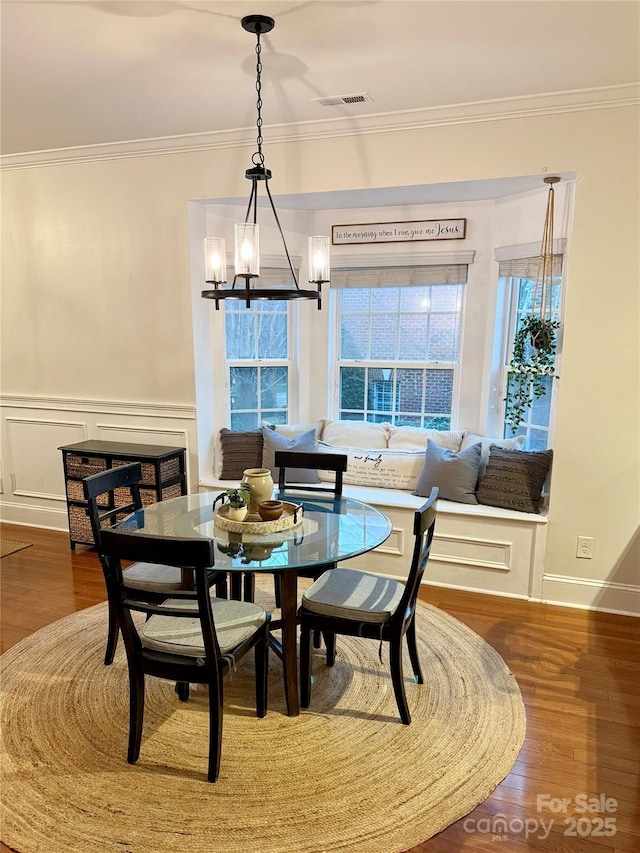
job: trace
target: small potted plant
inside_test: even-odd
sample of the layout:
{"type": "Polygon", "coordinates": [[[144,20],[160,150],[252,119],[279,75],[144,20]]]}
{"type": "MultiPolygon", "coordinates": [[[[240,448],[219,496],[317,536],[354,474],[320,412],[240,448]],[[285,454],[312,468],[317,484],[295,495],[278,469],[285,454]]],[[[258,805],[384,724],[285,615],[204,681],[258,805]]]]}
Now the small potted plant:
{"type": "Polygon", "coordinates": [[[224,504],[226,501],[229,505],[228,514],[229,519],[235,521],[243,521],[247,515],[250,498],[250,490],[242,486],[229,489],[217,496],[214,502],[214,508],[219,499],[224,504]]]}

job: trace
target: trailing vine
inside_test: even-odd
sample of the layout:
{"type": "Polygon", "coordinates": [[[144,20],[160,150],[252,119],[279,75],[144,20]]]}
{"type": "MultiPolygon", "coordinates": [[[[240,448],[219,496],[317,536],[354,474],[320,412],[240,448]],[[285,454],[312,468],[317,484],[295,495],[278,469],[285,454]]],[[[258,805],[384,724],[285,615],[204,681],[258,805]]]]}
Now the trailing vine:
{"type": "Polygon", "coordinates": [[[555,375],[556,334],[560,325],[558,321],[542,318],[535,314],[530,314],[524,321],[515,335],[506,394],[505,423],[510,426],[512,435],[515,435],[533,401],[545,396],[547,388],[544,378],[555,375]]]}

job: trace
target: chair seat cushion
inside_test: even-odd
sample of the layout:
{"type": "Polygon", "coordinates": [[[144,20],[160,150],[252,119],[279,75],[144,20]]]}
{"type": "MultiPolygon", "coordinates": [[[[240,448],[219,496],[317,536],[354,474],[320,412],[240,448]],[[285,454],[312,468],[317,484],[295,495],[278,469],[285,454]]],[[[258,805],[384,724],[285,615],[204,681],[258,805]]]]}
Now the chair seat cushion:
{"type": "MultiPolygon", "coordinates": [[[[193,657],[204,656],[204,649],[200,620],[196,617],[181,617],[154,615],[145,623],[141,633],[142,644],[145,648],[193,657]]],[[[267,615],[263,608],[254,603],[216,598],[212,597],[212,609],[215,628],[221,653],[226,653],[253,635],[260,626],[266,621],[267,615]]],[[[196,604],[192,601],[181,599],[168,599],[163,605],[178,608],[193,609],[196,604]]]]}
{"type": "Polygon", "coordinates": [[[405,587],[396,581],[360,571],[344,568],[336,568],[323,574],[307,589],[302,598],[302,607],[319,615],[357,620],[363,622],[385,622],[398,606],[405,587]]]}
{"type": "Polygon", "coordinates": [[[123,572],[126,585],[135,588],[146,588],[152,586],[159,591],[169,591],[181,588],[181,569],[177,567],[141,562],[137,562],[123,572]]]}

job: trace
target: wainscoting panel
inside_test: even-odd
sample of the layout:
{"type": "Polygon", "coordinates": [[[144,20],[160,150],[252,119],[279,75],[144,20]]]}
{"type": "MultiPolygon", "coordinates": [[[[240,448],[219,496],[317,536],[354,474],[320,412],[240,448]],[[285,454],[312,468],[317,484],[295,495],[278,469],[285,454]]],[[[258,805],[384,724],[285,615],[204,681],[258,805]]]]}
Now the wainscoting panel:
{"type": "Polygon", "coordinates": [[[87,421],[56,420],[49,418],[36,418],[8,416],[6,420],[8,461],[6,463],[11,477],[11,495],[39,499],[65,501],[65,488],[60,453],[56,459],[51,453],[41,454],[44,448],[58,447],[64,444],[82,441],[87,438],[87,421]]]}
{"type": "Polygon", "coordinates": [[[471,568],[492,569],[507,572],[511,570],[512,552],[512,546],[510,542],[490,540],[477,538],[473,539],[466,536],[440,535],[435,534],[432,548],[431,559],[443,563],[453,563],[471,568]]]}
{"type": "Polygon", "coordinates": [[[2,453],[3,491],[0,498],[0,520],[13,523],[67,530],[68,524],[62,457],[59,447],[89,439],[145,444],[186,447],[188,488],[198,483],[196,420],[194,407],[165,404],[137,404],[100,400],[91,401],[3,395],[0,399],[2,407],[1,442],[2,453]]]}
{"type": "Polygon", "coordinates": [[[137,426],[129,424],[116,425],[112,424],[96,424],[97,438],[105,441],[128,442],[133,443],[187,447],[187,458],[189,455],[189,434],[187,429],[174,429],[157,427],[137,426]]]}
{"type": "MultiPolygon", "coordinates": [[[[524,514],[493,512],[490,516],[482,506],[474,513],[475,508],[440,500],[434,540],[425,578],[426,583],[524,598],[538,597],[546,535],[546,522],[541,517],[524,514]]],[[[412,529],[415,507],[391,506],[388,500],[381,508],[392,521],[393,531],[389,540],[375,551],[348,561],[348,565],[367,571],[373,571],[389,577],[405,579],[409,568],[413,543],[412,529]]],[[[348,495],[353,487],[345,487],[348,495]]],[[[368,499],[375,504],[373,495],[368,499]]]]}
{"type": "Polygon", "coordinates": [[[376,550],[382,553],[390,554],[398,556],[404,556],[404,529],[394,527],[389,537],[384,544],[376,550]]]}

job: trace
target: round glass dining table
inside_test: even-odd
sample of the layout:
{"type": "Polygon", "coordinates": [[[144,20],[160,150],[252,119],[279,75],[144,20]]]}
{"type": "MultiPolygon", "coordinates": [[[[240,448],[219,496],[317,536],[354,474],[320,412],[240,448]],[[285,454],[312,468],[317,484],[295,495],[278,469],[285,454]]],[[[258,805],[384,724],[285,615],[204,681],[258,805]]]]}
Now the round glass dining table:
{"type": "Polygon", "coordinates": [[[124,519],[119,526],[136,535],[166,536],[175,539],[204,537],[215,540],[215,570],[230,573],[233,596],[240,597],[243,573],[263,572],[280,575],[281,620],[273,626],[281,628],[281,642],[272,637],[272,646],[283,660],[285,693],[289,715],[297,715],[299,710],[297,659],[297,577],[299,571],[349,559],[372,550],[386,541],[391,532],[391,521],[375,507],[350,497],[335,498],[331,493],[277,492],[277,499],[302,507],[301,520],[289,529],[266,533],[240,533],[221,528],[214,520],[214,493],[207,492],[179,497],[147,506],[124,519]]]}

